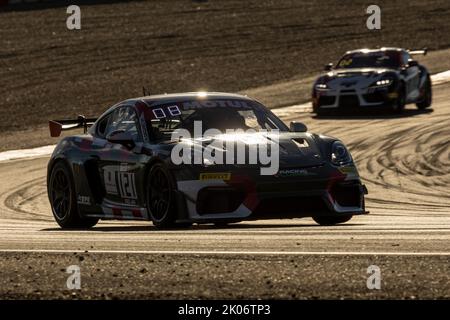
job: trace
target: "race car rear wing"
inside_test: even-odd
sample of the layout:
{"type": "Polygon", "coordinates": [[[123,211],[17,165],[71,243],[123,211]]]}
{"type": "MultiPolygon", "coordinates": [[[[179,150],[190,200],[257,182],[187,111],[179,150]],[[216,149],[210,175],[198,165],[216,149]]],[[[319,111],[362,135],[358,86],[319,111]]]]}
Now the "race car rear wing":
{"type": "Polygon", "coordinates": [[[429,48],[424,48],[422,49],[409,49],[407,50],[410,55],[425,55],[423,56],[427,55],[428,49],[429,48]]]}
{"type": "Polygon", "coordinates": [[[92,125],[96,120],[95,118],[87,118],[81,114],[77,119],[54,120],[49,120],[49,128],[51,137],[59,137],[62,131],[74,129],[79,128],[83,128],[85,134],[87,131],[88,127],[92,125]]]}

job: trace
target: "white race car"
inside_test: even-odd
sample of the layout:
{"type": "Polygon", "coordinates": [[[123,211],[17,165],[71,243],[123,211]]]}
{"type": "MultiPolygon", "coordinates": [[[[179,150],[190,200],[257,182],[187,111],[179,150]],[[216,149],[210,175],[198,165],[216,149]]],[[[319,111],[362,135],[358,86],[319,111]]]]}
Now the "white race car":
{"type": "Polygon", "coordinates": [[[430,75],[426,68],[410,57],[416,54],[426,54],[428,50],[408,50],[397,48],[382,48],[380,49],[363,49],[347,52],[334,67],[330,62],[325,68],[326,74],[321,75],[314,83],[312,95],[313,111],[319,115],[324,114],[330,111],[365,107],[369,108],[385,106],[398,113],[402,112],[406,104],[415,103],[419,109],[424,109],[430,106],[432,102],[432,92],[430,75]]]}

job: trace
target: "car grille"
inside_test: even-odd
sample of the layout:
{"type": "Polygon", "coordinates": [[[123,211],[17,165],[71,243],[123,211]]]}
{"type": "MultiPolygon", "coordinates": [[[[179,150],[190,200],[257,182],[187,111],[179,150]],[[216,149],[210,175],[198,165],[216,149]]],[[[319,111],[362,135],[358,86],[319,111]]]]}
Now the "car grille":
{"type": "Polygon", "coordinates": [[[336,97],[334,96],[320,96],[319,99],[319,105],[333,105],[335,103],[336,97]]]}
{"type": "Polygon", "coordinates": [[[355,207],[359,207],[361,203],[361,197],[362,197],[360,188],[360,184],[335,184],[330,191],[331,195],[336,202],[341,206],[355,207]]]}
{"type": "Polygon", "coordinates": [[[209,214],[217,214],[236,211],[235,210],[239,207],[243,201],[245,197],[245,192],[231,187],[213,187],[209,188],[205,188],[200,191],[198,195],[197,202],[197,210],[200,215],[209,214]]]}
{"type": "Polygon", "coordinates": [[[383,93],[379,92],[373,92],[375,93],[365,94],[363,95],[364,99],[369,103],[380,103],[385,101],[385,96],[383,93]]]}
{"type": "Polygon", "coordinates": [[[311,197],[286,197],[265,199],[261,200],[253,212],[251,217],[258,218],[271,218],[281,217],[285,218],[294,217],[312,216],[316,213],[325,213],[330,211],[321,197],[317,196],[311,197]]]}
{"type": "Polygon", "coordinates": [[[344,95],[339,97],[339,107],[346,108],[355,107],[359,106],[359,101],[357,96],[355,95],[344,95]]]}

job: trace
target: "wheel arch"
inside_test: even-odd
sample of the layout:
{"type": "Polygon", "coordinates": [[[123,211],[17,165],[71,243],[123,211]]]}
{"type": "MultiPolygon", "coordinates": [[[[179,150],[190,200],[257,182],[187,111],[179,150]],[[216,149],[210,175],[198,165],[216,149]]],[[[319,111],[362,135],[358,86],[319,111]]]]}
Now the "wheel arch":
{"type": "MultiPolygon", "coordinates": [[[[148,162],[145,167],[144,176],[144,190],[146,190],[148,182],[149,176],[150,171],[154,165],[159,164],[166,166],[174,185],[175,200],[177,204],[177,221],[186,221],[189,215],[186,203],[186,199],[183,193],[178,190],[177,180],[173,172],[167,162],[167,160],[162,159],[158,157],[155,157],[148,162]]],[[[145,191],[145,197],[147,197],[147,191],[145,191]]],[[[144,200],[147,202],[147,199],[144,200]]],[[[148,210],[150,209],[146,208],[148,210]]]]}
{"type": "Polygon", "coordinates": [[[74,177],[74,175],[72,165],[71,167],[70,163],[66,157],[62,155],[56,157],[51,159],[48,165],[47,172],[47,191],[48,191],[51,175],[54,168],[57,164],[62,163],[64,164],[71,174],[73,179],[74,177]]]}
{"type": "Polygon", "coordinates": [[[77,209],[78,214],[82,219],[85,215],[77,200],[81,192],[80,188],[88,188],[87,192],[82,192],[89,194],[90,198],[93,200],[92,191],[86,180],[84,186],[82,180],[80,184],[80,179],[77,180],[76,176],[80,176],[79,174],[75,174],[74,167],[73,163],[70,160],[65,154],[61,154],[56,157],[52,158],[48,166],[47,183],[47,192],[50,200],[50,194],[49,192],[51,175],[56,165],[60,164],[60,163],[64,165],[70,175],[71,182],[74,189],[75,197],[75,201],[77,209]]]}

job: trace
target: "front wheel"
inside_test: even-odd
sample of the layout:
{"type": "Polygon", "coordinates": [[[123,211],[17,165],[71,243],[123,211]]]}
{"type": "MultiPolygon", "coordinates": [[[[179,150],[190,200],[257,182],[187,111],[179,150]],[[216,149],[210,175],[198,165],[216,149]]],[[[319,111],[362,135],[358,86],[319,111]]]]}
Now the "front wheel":
{"type": "Polygon", "coordinates": [[[61,162],[56,163],[51,172],[49,181],[48,190],[49,198],[53,215],[59,226],[65,229],[74,228],[90,228],[97,224],[98,219],[96,218],[83,217],[79,215],[76,199],[76,194],[72,175],[67,166],[61,162]]]}
{"type": "Polygon", "coordinates": [[[406,92],[404,86],[401,86],[398,91],[398,95],[397,99],[393,102],[392,106],[392,110],[393,112],[398,114],[402,113],[405,107],[406,103],[406,92]]]}
{"type": "Polygon", "coordinates": [[[348,216],[323,216],[313,217],[313,220],[317,223],[322,226],[330,226],[342,223],[348,222],[353,217],[350,215],[346,215],[348,216]]]}
{"type": "Polygon", "coordinates": [[[173,180],[170,173],[163,164],[158,163],[153,165],[148,175],[147,183],[148,187],[147,194],[147,206],[149,215],[154,225],[158,228],[168,228],[175,227],[176,213],[175,189],[173,180]]]}
{"type": "Polygon", "coordinates": [[[428,77],[424,85],[424,93],[420,102],[416,103],[417,108],[421,110],[425,109],[431,106],[432,102],[432,90],[431,81],[429,77],[428,77]]]}

